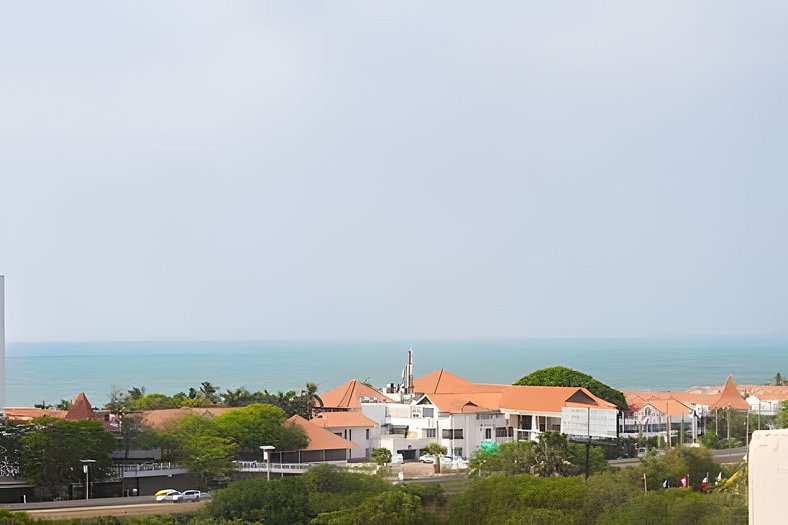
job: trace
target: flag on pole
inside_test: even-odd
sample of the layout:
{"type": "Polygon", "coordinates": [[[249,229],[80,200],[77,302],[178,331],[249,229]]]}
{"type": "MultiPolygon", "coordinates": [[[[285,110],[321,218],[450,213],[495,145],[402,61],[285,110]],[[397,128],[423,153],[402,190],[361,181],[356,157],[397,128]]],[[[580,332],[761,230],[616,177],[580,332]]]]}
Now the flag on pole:
{"type": "Polygon", "coordinates": [[[680,479],[680,487],[683,488],[687,488],[689,485],[689,475],[686,475],[680,479]]]}
{"type": "Polygon", "coordinates": [[[667,488],[666,489],[671,487],[670,481],[667,477],[666,479],[664,479],[662,484],[663,488],[667,488]]]}
{"type": "Polygon", "coordinates": [[[716,479],[715,485],[720,483],[722,480],[722,475],[721,471],[720,471],[716,479]]]}
{"type": "Polygon", "coordinates": [[[703,479],[700,485],[700,490],[703,491],[707,489],[708,487],[709,480],[708,476],[708,472],[705,477],[703,479]]]}

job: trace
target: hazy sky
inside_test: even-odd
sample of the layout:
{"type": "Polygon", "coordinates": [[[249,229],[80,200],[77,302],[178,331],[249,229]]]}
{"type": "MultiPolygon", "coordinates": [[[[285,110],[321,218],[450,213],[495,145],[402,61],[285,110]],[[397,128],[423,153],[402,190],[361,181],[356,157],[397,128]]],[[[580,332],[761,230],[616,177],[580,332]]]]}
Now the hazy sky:
{"type": "Polygon", "coordinates": [[[633,336],[788,332],[788,5],[784,2],[338,2],[16,2],[6,3],[0,16],[0,273],[6,275],[7,339],[32,340],[407,338],[633,336]]]}

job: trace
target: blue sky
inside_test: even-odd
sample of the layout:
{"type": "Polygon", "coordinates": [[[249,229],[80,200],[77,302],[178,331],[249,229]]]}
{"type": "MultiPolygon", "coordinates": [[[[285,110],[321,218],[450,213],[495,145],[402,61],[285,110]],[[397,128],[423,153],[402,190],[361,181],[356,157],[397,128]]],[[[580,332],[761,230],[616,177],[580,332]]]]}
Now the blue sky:
{"type": "Polygon", "coordinates": [[[788,329],[788,148],[787,5],[779,2],[550,3],[394,2],[129,2],[9,3],[0,17],[0,273],[5,273],[8,340],[509,338],[514,337],[621,337],[787,333],[788,329]]]}

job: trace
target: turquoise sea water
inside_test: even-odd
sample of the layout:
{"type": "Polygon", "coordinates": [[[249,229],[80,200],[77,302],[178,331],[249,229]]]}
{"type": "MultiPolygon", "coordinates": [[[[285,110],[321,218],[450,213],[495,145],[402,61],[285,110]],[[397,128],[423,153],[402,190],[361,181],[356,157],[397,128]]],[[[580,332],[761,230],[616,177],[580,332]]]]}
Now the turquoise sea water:
{"type": "Polygon", "coordinates": [[[780,371],[788,374],[788,340],[787,336],[765,338],[629,339],[457,340],[350,342],[158,342],[14,343],[8,345],[6,355],[6,406],[28,406],[43,401],[54,403],[84,391],[95,406],[104,405],[114,384],[120,387],[144,386],[147,391],[173,394],[206,380],[224,388],[245,386],[251,390],[266,389],[273,391],[300,387],[307,381],[317,381],[322,392],[350,379],[370,380],[376,385],[399,381],[409,345],[414,349],[414,372],[417,377],[441,367],[475,382],[511,383],[533,370],[554,365],[564,365],[584,371],[613,386],[623,389],[683,389],[698,385],[722,384],[728,373],[733,373],[738,383],[764,383],[780,371]]]}

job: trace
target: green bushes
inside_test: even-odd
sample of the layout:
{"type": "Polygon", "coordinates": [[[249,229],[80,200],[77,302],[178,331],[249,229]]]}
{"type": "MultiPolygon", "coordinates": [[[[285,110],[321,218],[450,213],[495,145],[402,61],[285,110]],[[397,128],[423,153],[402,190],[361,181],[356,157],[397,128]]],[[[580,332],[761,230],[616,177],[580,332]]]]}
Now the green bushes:
{"type": "Polygon", "coordinates": [[[362,522],[353,521],[359,516],[387,516],[387,522],[408,524],[416,516],[422,516],[421,498],[408,488],[398,489],[379,477],[349,472],[327,465],[312,468],[302,476],[277,479],[270,482],[263,480],[250,480],[233,483],[226,489],[217,491],[207,508],[208,516],[219,519],[235,519],[264,522],[268,525],[284,525],[305,524],[319,517],[315,523],[345,524],[362,522]]]}
{"type": "Polygon", "coordinates": [[[506,476],[499,473],[470,482],[464,492],[450,499],[450,524],[495,524],[504,523],[518,515],[531,513],[535,509],[547,510],[551,512],[541,512],[541,516],[551,516],[555,519],[554,523],[578,524],[584,499],[585,483],[581,477],[560,477],[542,478],[526,475],[506,476]]]}

